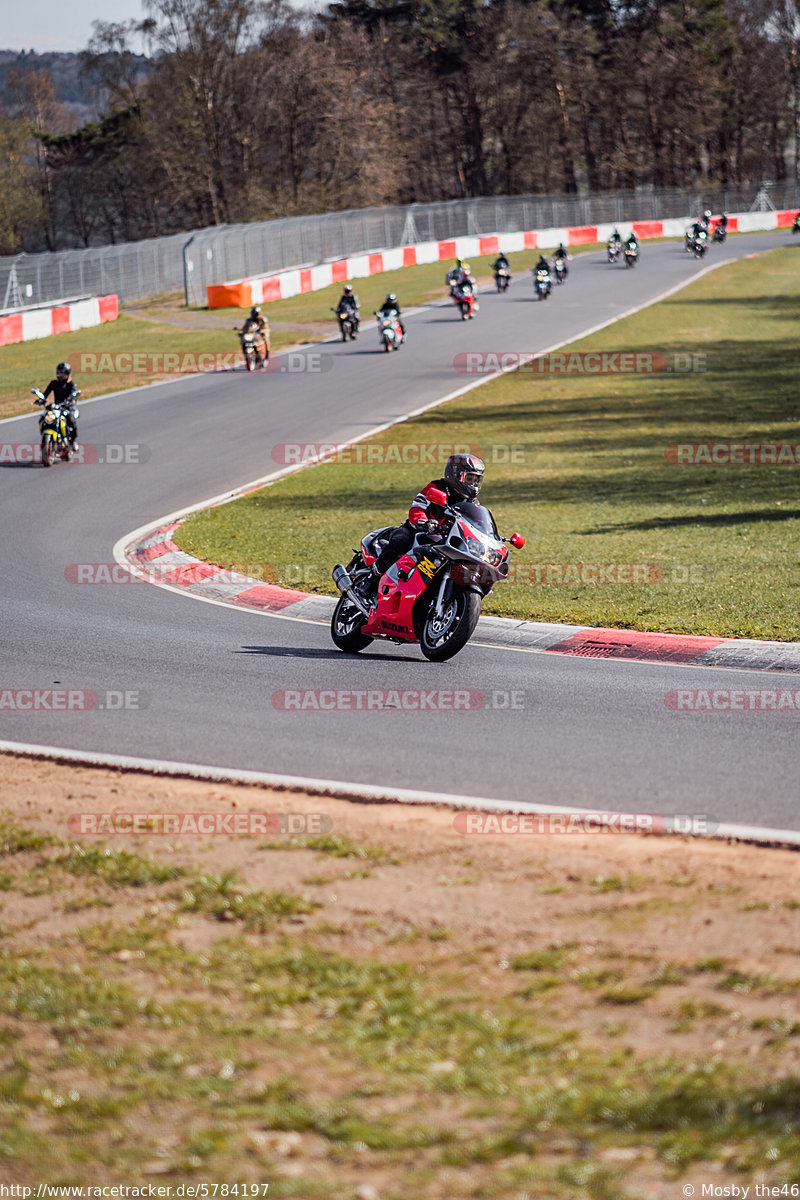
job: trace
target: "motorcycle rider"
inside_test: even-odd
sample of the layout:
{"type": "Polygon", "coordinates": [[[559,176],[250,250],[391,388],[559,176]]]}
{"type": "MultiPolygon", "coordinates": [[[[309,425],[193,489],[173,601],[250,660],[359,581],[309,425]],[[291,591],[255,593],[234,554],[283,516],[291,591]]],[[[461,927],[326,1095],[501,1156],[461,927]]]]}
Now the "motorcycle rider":
{"type": "Polygon", "coordinates": [[[703,213],[701,219],[702,224],[704,228],[708,231],[709,226],[711,218],[711,211],[707,209],[703,213]]]}
{"type": "Polygon", "coordinates": [[[449,271],[446,277],[446,283],[449,284],[451,296],[454,295],[455,288],[461,286],[468,284],[474,289],[474,280],[471,275],[469,264],[459,259],[456,262],[456,266],[449,271]]]}
{"type": "Polygon", "coordinates": [[[432,481],[419,491],[412,502],[407,519],[404,524],[395,528],[373,565],[370,580],[370,599],[376,598],[378,581],[382,575],[399,557],[410,549],[417,534],[435,534],[441,531],[441,522],[445,514],[443,509],[430,500],[429,493],[434,488],[446,494],[448,503],[454,505],[467,500],[475,502],[485,474],[485,464],[479,457],[469,453],[458,453],[450,456],[447,461],[443,477],[432,481]]]}
{"type": "Polygon", "coordinates": [[[501,271],[508,271],[510,275],[510,265],[506,255],[501,251],[493,264],[491,264],[491,268],[496,277],[501,271]]]}
{"type": "Polygon", "coordinates": [[[566,278],[567,270],[567,261],[569,260],[569,256],[562,242],[560,243],[553,255],[553,265],[556,269],[560,266],[563,270],[564,278],[566,278]]]}
{"type": "Polygon", "coordinates": [[[57,364],[56,371],[56,378],[51,380],[44,391],[43,399],[34,400],[35,404],[44,405],[51,394],[54,398],[53,402],[63,408],[65,415],[65,421],[68,438],[74,451],[77,444],[77,425],[75,415],[75,406],[77,389],[71,375],[71,364],[65,361],[57,364]]]}
{"type": "Polygon", "coordinates": [[[345,316],[349,313],[351,314],[357,330],[359,323],[359,304],[358,297],[354,294],[352,286],[345,285],[341,296],[335,310],[340,320],[340,324],[345,316]]]}
{"type": "Polygon", "coordinates": [[[541,270],[546,272],[549,279],[550,273],[550,264],[547,258],[542,254],[540,254],[539,259],[534,268],[533,269],[535,275],[541,270]]]}
{"type": "Polygon", "coordinates": [[[269,326],[258,307],[253,306],[239,333],[243,336],[249,333],[255,333],[260,336],[263,341],[265,351],[264,356],[266,361],[269,357],[269,326]]]}
{"type": "Polygon", "coordinates": [[[396,314],[398,324],[400,328],[403,342],[406,338],[406,332],[402,320],[400,307],[395,293],[388,293],[381,307],[377,311],[380,316],[388,316],[396,314]]]}
{"type": "Polygon", "coordinates": [[[622,242],[621,236],[617,228],[615,227],[609,239],[608,244],[609,248],[614,247],[618,250],[621,248],[622,242]]]}
{"type": "Polygon", "coordinates": [[[626,252],[630,251],[638,255],[638,241],[634,233],[632,231],[625,242],[625,248],[626,252]]]}
{"type": "Polygon", "coordinates": [[[697,240],[701,233],[707,233],[706,227],[700,219],[696,219],[689,228],[686,237],[687,249],[691,249],[692,244],[697,240]]]}

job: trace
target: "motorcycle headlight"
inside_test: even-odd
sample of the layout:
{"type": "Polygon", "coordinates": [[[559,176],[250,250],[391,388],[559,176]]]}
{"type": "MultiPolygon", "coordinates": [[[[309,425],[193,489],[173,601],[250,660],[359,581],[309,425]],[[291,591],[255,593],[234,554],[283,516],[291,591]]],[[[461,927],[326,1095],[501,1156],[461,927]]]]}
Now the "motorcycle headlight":
{"type": "Polygon", "coordinates": [[[51,411],[44,414],[44,420],[46,424],[51,424],[55,423],[55,414],[51,411]]]}

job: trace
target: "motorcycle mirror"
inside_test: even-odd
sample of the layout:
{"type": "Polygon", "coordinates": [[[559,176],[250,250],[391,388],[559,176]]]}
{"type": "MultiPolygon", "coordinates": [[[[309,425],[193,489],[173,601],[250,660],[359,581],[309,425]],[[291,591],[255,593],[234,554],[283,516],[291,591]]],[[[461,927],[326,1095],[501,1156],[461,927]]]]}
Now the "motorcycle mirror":
{"type": "Polygon", "coordinates": [[[509,539],[511,543],[515,548],[520,549],[524,547],[526,543],[526,538],[522,535],[518,533],[514,533],[510,539],[509,539]]]}
{"type": "Polygon", "coordinates": [[[428,494],[428,498],[432,503],[443,507],[447,505],[447,497],[445,493],[436,488],[430,488],[428,494]]]}

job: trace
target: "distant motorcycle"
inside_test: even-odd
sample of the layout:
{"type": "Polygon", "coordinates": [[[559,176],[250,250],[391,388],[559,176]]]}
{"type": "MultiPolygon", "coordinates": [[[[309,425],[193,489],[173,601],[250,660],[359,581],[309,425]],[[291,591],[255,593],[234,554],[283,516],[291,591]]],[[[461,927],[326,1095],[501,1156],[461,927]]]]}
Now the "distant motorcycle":
{"type": "Polygon", "coordinates": [[[712,240],[714,243],[721,244],[725,242],[727,234],[726,224],[718,222],[714,229],[712,240]]]}
{"type": "Polygon", "coordinates": [[[621,252],[621,242],[614,239],[610,239],[607,248],[607,257],[609,263],[616,263],[621,252]]]}
{"type": "Polygon", "coordinates": [[[557,256],[553,258],[553,268],[555,275],[556,283],[560,285],[565,282],[568,272],[567,264],[565,259],[557,256]]]}
{"type": "Polygon", "coordinates": [[[792,227],[792,234],[800,232],[800,212],[798,212],[792,227]]]}
{"type": "MultiPolygon", "coordinates": [[[[42,466],[50,468],[58,455],[65,461],[71,461],[74,455],[74,448],[67,431],[67,412],[70,405],[47,402],[42,391],[33,387],[31,391],[36,397],[35,404],[45,406],[39,420],[39,426],[41,441],[41,452],[42,466]]],[[[76,388],[71,395],[74,402],[81,393],[76,388]]],[[[72,415],[76,420],[79,414],[78,409],[74,407],[72,415]]]]}
{"type": "Polygon", "coordinates": [[[624,254],[626,268],[631,268],[635,266],[638,260],[639,251],[638,250],[638,245],[627,245],[626,243],[624,254]]]}
{"type": "Polygon", "coordinates": [[[403,340],[403,336],[397,310],[393,309],[388,313],[376,312],[380,343],[386,352],[393,350],[398,350],[403,340]]]}
{"type": "Polygon", "coordinates": [[[472,319],[476,308],[474,294],[472,285],[465,280],[464,282],[453,285],[452,293],[453,298],[459,309],[462,320],[472,319]]]}
{"type": "Polygon", "coordinates": [[[348,306],[343,309],[331,308],[331,311],[336,314],[339,324],[342,341],[355,340],[357,336],[359,327],[359,319],[357,310],[348,306]]]}
{"type": "Polygon", "coordinates": [[[552,289],[552,282],[549,270],[543,267],[533,268],[534,278],[533,282],[538,300],[543,300],[549,297],[552,289]]]}
{"type": "Polygon", "coordinates": [[[263,366],[265,370],[269,359],[270,351],[269,344],[264,334],[255,329],[247,330],[237,327],[233,327],[239,335],[240,343],[247,371],[250,372],[255,368],[263,366]]]}
{"type": "Polygon", "coordinates": [[[500,267],[495,272],[494,277],[497,292],[504,292],[508,289],[511,279],[511,273],[509,269],[505,267],[500,267]]]}
{"type": "Polygon", "coordinates": [[[708,247],[708,234],[703,228],[692,238],[691,251],[696,258],[702,258],[705,254],[708,247]]]}

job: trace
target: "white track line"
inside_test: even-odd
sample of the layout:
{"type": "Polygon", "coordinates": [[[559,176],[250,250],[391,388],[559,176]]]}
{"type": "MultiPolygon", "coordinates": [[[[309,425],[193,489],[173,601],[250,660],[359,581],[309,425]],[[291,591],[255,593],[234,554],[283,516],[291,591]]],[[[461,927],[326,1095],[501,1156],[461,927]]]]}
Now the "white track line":
{"type": "MultiPolygon", "coordinates": [[[[349,782],[269,773],[76,750],[55,748],[0,740],[0,753],[11,753],[93,767],[106,767],[165,776],[266,787],[284,791],[303,791],[316,795],[355,800],[367,803],[402,803],[492,812],[573,817],[602,816],[608,811],[512,801],[349,782]]],[[[675,833],[668,836],[711,838],[715,840],[734,840],[800,848],[800,832],[737,824],[720,824],[714,832],[693,834],[675,833]]],[[[653,817],[652,813],[627,813],[621,815],[653,817]]]]}

